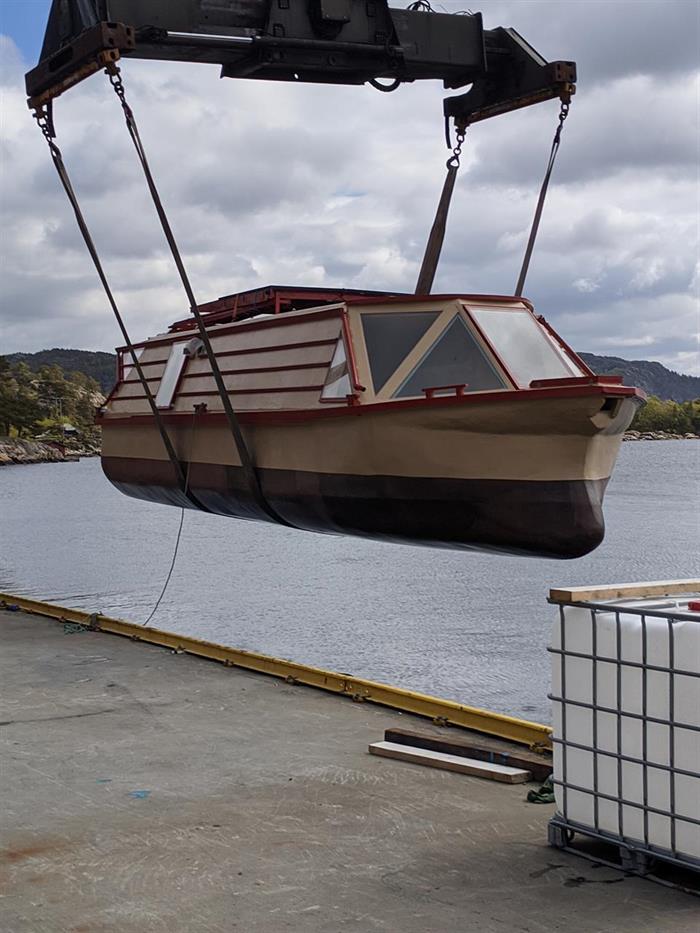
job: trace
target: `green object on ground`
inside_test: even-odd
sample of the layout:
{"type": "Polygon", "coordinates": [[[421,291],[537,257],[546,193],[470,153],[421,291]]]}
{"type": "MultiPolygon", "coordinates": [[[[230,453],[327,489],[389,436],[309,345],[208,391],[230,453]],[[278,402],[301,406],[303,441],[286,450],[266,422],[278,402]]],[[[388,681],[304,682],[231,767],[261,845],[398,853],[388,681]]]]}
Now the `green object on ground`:
{"type": "Polygon", "coordinates": [[[542,804],[555,803],[552,775],[550,775],[538,790],[532,790],[528,792],[526,800],[531,803],[542,804]]]}

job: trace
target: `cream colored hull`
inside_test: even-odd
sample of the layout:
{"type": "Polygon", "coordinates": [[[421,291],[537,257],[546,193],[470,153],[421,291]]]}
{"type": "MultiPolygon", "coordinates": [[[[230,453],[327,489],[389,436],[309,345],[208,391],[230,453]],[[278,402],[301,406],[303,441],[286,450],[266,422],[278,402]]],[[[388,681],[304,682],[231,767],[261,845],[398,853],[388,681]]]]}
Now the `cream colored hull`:
{"type": "MultiPolygon", "coordinates": [[[[295,419],[286,415],[245,425],[245,434],[259,471],[262,489],[274,512],[291,525],[309,530],[354,534],[442,546],[566,557],[583,555],[597,545],[603,537],[602,498],[618,452],[622,434],[636,409],[633,398],[620,398],[610,413],[601,411],[600,393],[571,398],[520,398],[498,402],[469,400],[469,404],[363,407],[355,413],[295,419]]],[[[103,463],[106,474],[122,491],[137,497],[193,506],[229,516],[270,520],[256,506],[245,486],[236,451],[224,421],[207,415],[179,418],[169,428],[179,457],[189,468],[189,501],[176,486],[157,431],[150,421],[104,423],[103,463]]]]}

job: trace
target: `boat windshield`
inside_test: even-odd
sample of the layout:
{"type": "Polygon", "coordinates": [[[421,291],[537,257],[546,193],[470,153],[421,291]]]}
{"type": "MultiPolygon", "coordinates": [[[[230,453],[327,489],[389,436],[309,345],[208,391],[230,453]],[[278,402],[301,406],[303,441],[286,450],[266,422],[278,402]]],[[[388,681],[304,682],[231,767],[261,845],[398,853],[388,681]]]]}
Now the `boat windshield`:
{"type": "Polygon", "coordinates": [[[440,315],[439,311],[423,312],[379,313],[362,315],[362,322],[365,341],[369,358],[374,390],[378,392],[440,315]]]}
{"type": "Polygon", "coordinates": [[[418,396],[430,389],[436,390],[435,394],[453,394],[455,386],[459,385],[467,392],[498,390],[504,388],[506,384],[460,316],[456,316],[428,350],[395,392],[393,397],[403,397],[418,396]]]}
{"type": "Polygon", "coordinates": [[[486,338],[500,357],[517,383],[522,387],[528,387],[533,380],[563,378],[585,375],[557,346],[528,310],[518,309],[471,308],[470,312],[486,338]]]}

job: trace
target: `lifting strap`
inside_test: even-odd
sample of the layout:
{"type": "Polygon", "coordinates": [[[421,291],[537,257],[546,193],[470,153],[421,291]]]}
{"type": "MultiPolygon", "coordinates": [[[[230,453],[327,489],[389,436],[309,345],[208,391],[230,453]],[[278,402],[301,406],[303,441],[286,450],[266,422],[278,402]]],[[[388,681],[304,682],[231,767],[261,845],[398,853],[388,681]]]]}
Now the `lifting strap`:
{"type": "Polygon", "coordinates": [[[176,241],[152,174],[138,130],[133,112],[126,100],[124,87],[119,67],[114,63],[108,63],[105,70],[122,107],[127,127],[145,176],[147,185],[178,272],[201,338],[241,464],[245,481],[251,496],[261,510],[274,522],[289,527],[294,527],[275,511],[263,493],[259,477],[225,384],[176,241]]]}
{"type": "Polygon", "coordinates": [[[457,142],[450,157],[446,162],[447,172],[435,217],[429,236],[415,290],[416,295],[430,295],[444,240],[448,215],[459,166],[462,146],[465,138],[467,124],[459,124],[457,128],[457,142]]]}
{"type": "Polygon", "coordinates": [[[33,114],[47,142],[52,160],[75,215],[78,226],[122,335],[146,397],[175,476],[178,487],[189,500],[199,508],[204,508],[189,491],[181,463],[178,458],[146,378],[111,289],[70,179],[59,147],[55,141],[56,137],[52,111],[52,100],[36,109],[33,114]]]}
{"type": "MultiPolygon", "coordinates": [[[[446,225],[459,166],[462,146],[468,124],[461,123],[457,125],[457,142],[450,158],[446,161],[447,173],[424,255],[416,287],[415,294],[430,295],[445,236],[446,225]]],[[[567,90],[561,93],[561,106],[557,125],[544,178],[536,207],[523,261],[514,294],[520,298],[522,294],[537,236],[549,184],[560,145],[563,126],[569,112],[571,99],[571,92],[567,90]]]]}
{"type": "Polygon", "coordinates": [[[555,161],[559,150],[563,126],[570,109],[570,96],[568,92],[562,95],[558,123],[555,133],[546,170],[535,211],[526,249],[514,294],[519,297],[522,295],[529,266],[537,235],[547,192],[555,161]]]}

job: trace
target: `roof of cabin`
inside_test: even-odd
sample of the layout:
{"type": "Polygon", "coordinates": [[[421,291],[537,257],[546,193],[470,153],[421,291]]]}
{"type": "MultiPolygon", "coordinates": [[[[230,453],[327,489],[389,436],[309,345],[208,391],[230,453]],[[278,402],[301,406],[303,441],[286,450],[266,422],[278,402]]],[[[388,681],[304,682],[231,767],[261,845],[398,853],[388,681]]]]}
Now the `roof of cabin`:
{"type": "MultiPolygon", "coordinates": [[[[272,285],[261,288],[250,289],[222,297],[215,300],[199,305],[199,312],[206,316],[207,323],[224,323],[264,314],[278,314],[333,303],[364,299],[411,297],[397,292],[343,288],[287,286],[272,285]]],[[[192,316],[172,323],[169,331],[187,330],[195,326],[192,316]]]]}

